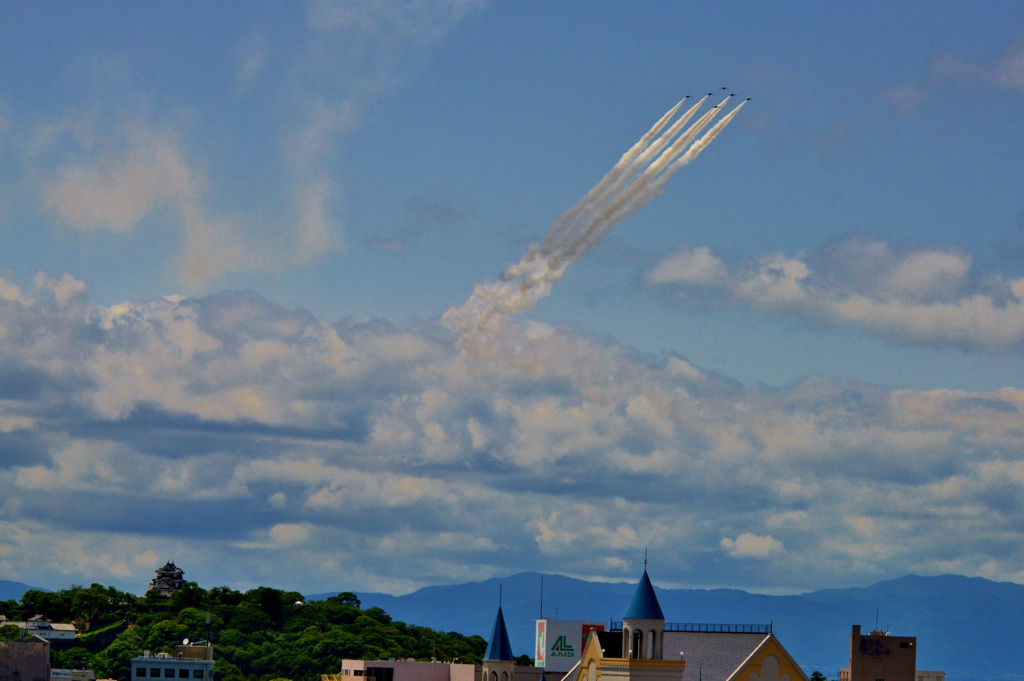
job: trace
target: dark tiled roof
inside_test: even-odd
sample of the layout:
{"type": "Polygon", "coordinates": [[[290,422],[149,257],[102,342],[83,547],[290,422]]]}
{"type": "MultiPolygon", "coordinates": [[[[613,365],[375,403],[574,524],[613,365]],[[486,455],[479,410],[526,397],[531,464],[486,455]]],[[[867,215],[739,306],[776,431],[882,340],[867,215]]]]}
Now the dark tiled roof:
{"type": "Polygon", "coordinates": [[[664,659],[677,659],[681,650],[685,655],[686,665],[682,681],[725,681],[771,634],[751,634],[688,632],[665,632],[664,659]]]}

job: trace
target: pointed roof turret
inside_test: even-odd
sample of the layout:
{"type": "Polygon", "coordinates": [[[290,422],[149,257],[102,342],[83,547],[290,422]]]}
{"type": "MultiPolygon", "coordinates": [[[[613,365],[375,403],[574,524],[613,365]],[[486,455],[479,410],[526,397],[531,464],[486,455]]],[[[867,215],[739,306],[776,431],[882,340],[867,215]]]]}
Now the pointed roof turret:
{"type": "Polygon", "coordinates": [[[486,650],[484,660],[501,661],[510,661],[514,660],[508,634],[506,625],[504,620],[501,606],[499,606],[495,622],[492,631],[489,644],[486,650]]]}
{"type": "Polygon", "coordinates": [[[644,572],[635,590],[631,600],[624,614],[622,619],[634,619],[665,620],[664,616],[652,584],[645,568],[644,572]]]}

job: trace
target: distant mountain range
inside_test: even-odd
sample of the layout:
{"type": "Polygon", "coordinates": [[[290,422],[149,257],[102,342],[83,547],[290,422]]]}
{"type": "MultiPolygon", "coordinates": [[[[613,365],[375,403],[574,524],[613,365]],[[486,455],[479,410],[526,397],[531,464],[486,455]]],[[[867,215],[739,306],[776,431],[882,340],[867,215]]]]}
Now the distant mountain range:
{"type": "MultiPolygon", "coordinates": [[[[977,680],[988,679],[1024,680],[1019,658],[1024,634],[1024,585],[953,575],[926,577],[911,575],[861,588],[831,589],[790,596],[769,596],[728,589],[656,589],[663,609],[669,622],[740,623],[773,623],[776,636],[809,673],[817,669],[836,679],[839,668],[848,665],[850,626],[858,623],[866,630],[874,629],[877,609],[879,625],[897,635],[918,636],[918,669],[946,671],[949,679],[977,680]]],[[[499,583],[504,585],[503,606],[515,654],[533,654],[534,621],[539,615],[540,573],[521,573],[507,577],[456,585],[428,587],[400,597],[376,593],[358,593],[364,606],[379,606],[398,620],[442,630],[489,636],[497,605],[499,583]]],[[[620,620],[635,585],[626,583],[596,583],[555,575],[544,575],[544,609],[546,617],[601,621],[620,620]]],[[[307,595],[310,600],[323,599],[333,593],[307,595]]]]}
{"type": "MultiPolygon", "coordinates": [[[[850,626],[859,623],[866,630],[874,628],[877,608],[880,626],[894,634],[918,636],[918,669],[945,670],[950,681],[1024,680],[1019,654],[1024,636],[1024,585],[953,575],[926,577],[911,575],[861,588],[831,589],[790,596],[769,596],[728,589],[656,589],[668,622],[739,623],[773,624],[776,635],[809,673],[818,669],[833,679],[848,662],[850,626]]],[[[455,585],[427,587],[402,596],[374,593],[357,593],[365,607],[380,606],[396,619],[441,630],[489,636],[496,609],[499,583],[503,585],[503,606],[514,652],[533,656],[534,620],[539,616],[540,573],[521,573],[507,577],[455,585]]],[[[635,584],[590,582],[557,575],[544,575],[544,609],[546,617],[597,621],[620,620],[635,584]]],[[[0,600],[19,599],[26,590],[37,588],[19,582],[0,580],[0,600]]],[[[309,600],[323,599],[338,592],[306,595],[309,600]]]]}
{"type": "Polygon", "coordinates": [[[29,590],[33,590],[48,591],[48,590],[35,587],[22,583],[14,581],[0,580],[0,601],[9,600],[20,600],[23,594],[29,590]]]}

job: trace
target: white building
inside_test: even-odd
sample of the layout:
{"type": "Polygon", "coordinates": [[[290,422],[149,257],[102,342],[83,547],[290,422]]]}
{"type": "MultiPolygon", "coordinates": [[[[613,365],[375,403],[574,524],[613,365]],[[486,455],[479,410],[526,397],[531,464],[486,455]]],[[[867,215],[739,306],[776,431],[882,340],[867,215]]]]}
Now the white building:
{"type": "Polygon", "coordinates": [[[24,637],[28,638],[34,635],[49,640],[68,640],[76,638],[77,632],[74,625],[69,623],[54,623],[42,615],[36,615],[27,621],[8,621],[5,616],[0,615],[0,626],[9,625],[18,626],[23,632],[24,637]]]}
{"type": "Polygon", "coordinates": [[[171,679],[203,681],[212,681],[214,664],[212,653],[212,647],[204,646],[176,645],[174,655],[162,652],[152,656],[149,651],[144,651],[143,656],[131,659],[131,675],[132,681],[140,679],[171,679]]]}
{"type": "Polygon", "coordinates": [[[69,669],[51,669],[50,681],[96,681],[94,674],[92,670],[69,669]]]}
{"type": "Polygon", "coordinates": [[[603,633],[607,627],[605,623],[570,620],[537,619],[536,624],[535,647],[535,666],[544,668],[545,672],[568,672],[581,658],[586,639],[592,629],[603,633]]]}

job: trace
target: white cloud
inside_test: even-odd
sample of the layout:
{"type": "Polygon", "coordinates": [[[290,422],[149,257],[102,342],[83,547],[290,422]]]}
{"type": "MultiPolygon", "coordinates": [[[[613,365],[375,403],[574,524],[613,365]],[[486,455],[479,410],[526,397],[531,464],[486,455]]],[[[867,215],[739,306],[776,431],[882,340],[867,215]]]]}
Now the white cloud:
{"type": "Polygon", "coordinates": [[[62,164],[43,188],[43,196],[47,207],[58,215],[71,228],[84,231],[105,229],[118,233],[130,231],[154,209],[166,204],[175,204],[179,209],[195,212],[195,205],[205,181],[185,159],[178,142],[168,135],[156,133],[140,122],[126,126],[122,144],[62,164]]]}
{"type": "Polygon", "coordinates": [[[731,556],[739,558],[756,558],[763,559],[784,551],[782,543],[770,535],[760,536],[751,533],[743,533],[734,540],[727,538],[722,538],[720,544],[731,556]]]}
{"type": "Polygon", "coordinates": [[[2,277],[0,277],[0,300],[15,302],[25,302],[22,290],[17,284],[2,277]]]}
{"type": "MultiPolygon", "coordinates": [[[[777,254],[762,256],[740,264],[711,278],[689,277],[684,269],[672,276],[680,255],[669,256],[650,270],[646,279],[653,284],[677,286],[681,295],[690,289],[714,293],[712,300],[715,304],[744,305],[771,314],[796,316],[816,324],[857,325],[897,343],[956,347],[966,350],[995,353],[1020,351],[1024,346],[1024,280],[993,276],[981,281],[972,276],[972,259],[966,254],[950,250],[924,249],[895,253],[886,242],[853,237],[815,253],[800,253],[793,257],[777,254]]],[[[701,260],[722,265],[714,255],[702,253],[701,260]]],[[[701,304],[708,304],[709,296],[701,296],[701,304]]]]}
{"type": "Polygon", "coordinates": [[[40,271],[33,277],[33,292],[49,292],[55,299],[59,307],[64,308],[73,300],[83,296],[87,290],[86,284],[65,271],[59,279],[53,279],[46,272],[40,271]]]}
{"type": "MultiPolygon", "coordinates": [[[[92,307],[85,298],[65,306],[44,290],[34,291],[18,300],[0,300],[0,328],[10,329],[0,351],[0,422],[11,426],[0,440],[0,569],[11,578],[58,587],[67,579],[63,557],[82,561],[76,580],[111,580],[140,591],[151,576],[145,555],[178,558],[199,581],[249,586],[261,582],[325,591],[344,569],[353,588],[396,588],[538,568],[611,579],[632,578],[644,545],[660,553],[668,582],[743,585],[755,564],[759,582],[807,588],[870,575],[924,572],[955,564],[960,572],[1010,579],[1019,574],[1024,514],[1015,502],[1024,492],[1024,435],[1019,427],[1024,391],[896,390],[816,379],[777,390],[746,389],[675,356],[659,361],[612,343],[599,343],[559,328],[511,324],[495,346],[495,363],[467,366],[433,325],[400,329],[379,322],[326,324],[306,312],[277,306],[243,292],[92,307]],[[700,558],[715,553],[743,559],[712,563],[700,558]]],[[[935,258],[942,277],[918,274],[918,259],[900,257],[884,269],[904,282],[898,296],[951,296],[946,279],[959,277],[956,259],[935,258]]],[[[813,256],[801,256],[809,274],[795,283],[816,281],[813,256]]]]}
{"type": "Polygon", "coordinates": [[[292,524],[280,523],[270,527],[268,531],[257,533],[260,537],[254,541],[235,542],[236,547],[244,549],[291,549],[308,541],[311,536],[311,531],[307,526],[300,524],[292,524]]]}
{"type": "Polygon", "coordinates": [[[700,247],[692,250],[682,250],[664,259],[646,274],[646,280],[653,284],[713,284],[725,276],[726,272],[724,265],[718,258],[713,255],[707,247],[700,247]]]}

